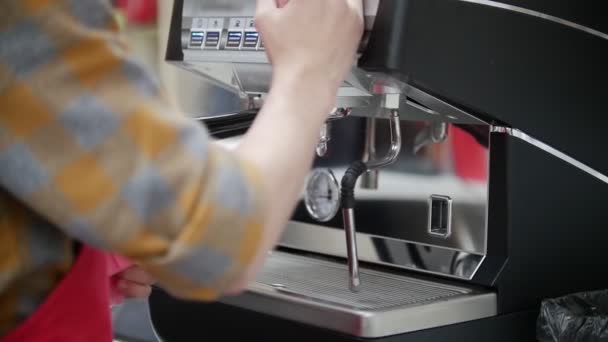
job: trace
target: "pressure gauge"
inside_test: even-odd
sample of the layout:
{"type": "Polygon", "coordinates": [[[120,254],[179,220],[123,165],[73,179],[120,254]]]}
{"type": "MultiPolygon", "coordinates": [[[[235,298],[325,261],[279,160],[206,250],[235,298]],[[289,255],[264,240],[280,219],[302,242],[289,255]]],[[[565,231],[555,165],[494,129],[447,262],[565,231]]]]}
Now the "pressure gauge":
{"type": "Polygon", "coordinates": [[[331,170],[327,169],[314,169],[308,178],[304,196],[305,203],[307,210],[311,217],[320,222],[326,222],[331,220],[339,210],[341,197],[339,183],[331,170]]]}

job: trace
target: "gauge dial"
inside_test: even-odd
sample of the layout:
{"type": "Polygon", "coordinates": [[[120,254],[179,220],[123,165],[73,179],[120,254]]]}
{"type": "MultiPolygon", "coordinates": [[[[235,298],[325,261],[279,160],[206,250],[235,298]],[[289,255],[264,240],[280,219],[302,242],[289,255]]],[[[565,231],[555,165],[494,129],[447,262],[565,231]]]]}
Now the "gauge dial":
{"type": "Polygon", "coordinates": [[[326,222],[331,220],[339,210],[341,197],[339,183],[331,170],[327,169],[315,169],[310,175],[307,180],[304,199],[307,210],[311,217],[320,222],[326,222]]]}

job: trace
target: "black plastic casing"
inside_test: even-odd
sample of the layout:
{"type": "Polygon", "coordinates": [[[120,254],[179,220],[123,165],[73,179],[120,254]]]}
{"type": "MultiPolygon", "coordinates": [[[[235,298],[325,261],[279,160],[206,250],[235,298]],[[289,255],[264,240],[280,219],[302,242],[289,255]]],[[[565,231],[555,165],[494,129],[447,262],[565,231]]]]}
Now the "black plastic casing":
{"type": "MultiPolygon", "coordinates": [[[[364,69],[389,73],[414,86],[494,124],[517,128],[604,174],[608,174],[608,158],[603,150],[606,145],[604,131],[608,124],[607,96],[608,64],[608,41],[600,31],[607,28],[605,17],[598,4],[588,1],[501,1],[522,7],[526,10],[453,0],[382,0],[367,50],[359,63],[364,69]],[[542,18],[527,10],[534,10],[570,21],[542,18]],[[573,22],[597,31],[572,27],[573,22]]],[[[581,291],[604,288],[608,285],[602,273],[608,266],[605,250],[608,246],[608,210],[604,209],[608,192],[608,184],[527,142],[501,134],[491,134],[490,199],[488,229],[488,257],[472,282],[497,289],[500,314],[539,307],[541,299],[581,291]]]]}

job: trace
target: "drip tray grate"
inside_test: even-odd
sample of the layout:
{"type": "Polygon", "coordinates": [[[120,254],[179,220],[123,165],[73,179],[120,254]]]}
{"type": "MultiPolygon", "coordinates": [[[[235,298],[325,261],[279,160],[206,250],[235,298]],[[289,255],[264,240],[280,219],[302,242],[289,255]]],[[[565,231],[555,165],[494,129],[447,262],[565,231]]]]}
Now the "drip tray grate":
{"type": "Polygon", "coordinates": [[[348,273],[345,265],[327,262],[295,255],[279,254],[275,252],[267,261],[263,270],[257,279],[258,283],[271,286],[280,291],[360,310],[382,310],[409,305],[415,305],[472,293],[468,289],[444,286],[411,278],[371,271],[361,270],[360,275],[362,284],[360,290],[356,294],[348,289],[348,273]]]}
{"type": "Polygon", "coordinates": [[[401,275],[361,268],[360,273],[362,284],[359,292],[355,293],[348,289],[347,265],[284,252],[274,252],[268,259],[256,282],[251,285],[246,293],[237,297],[224,298],[223,303],[306,324],[360,337],[373,338],[388,336],[453,324],[494,316],[497,311],[495,293],[445,284],[440,281],[422,280],[401,275]]]}

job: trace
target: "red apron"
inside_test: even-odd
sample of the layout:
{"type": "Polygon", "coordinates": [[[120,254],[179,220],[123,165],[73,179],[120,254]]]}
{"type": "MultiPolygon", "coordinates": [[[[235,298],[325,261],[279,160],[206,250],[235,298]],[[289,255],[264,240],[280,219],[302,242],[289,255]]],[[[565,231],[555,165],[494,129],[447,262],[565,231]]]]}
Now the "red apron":
{"type": "Polygon", "coordinates": [[[97,342],[111,342],[113,337],[112,330],[110,306],[110,284],[107,271],[106,253],[86,246],[82,246],[81,252],[71,269],[65,277],[36,311],[24,322],[6,337],[0,338],[0,342],[74,342],[78,341],[97,342]]]}

